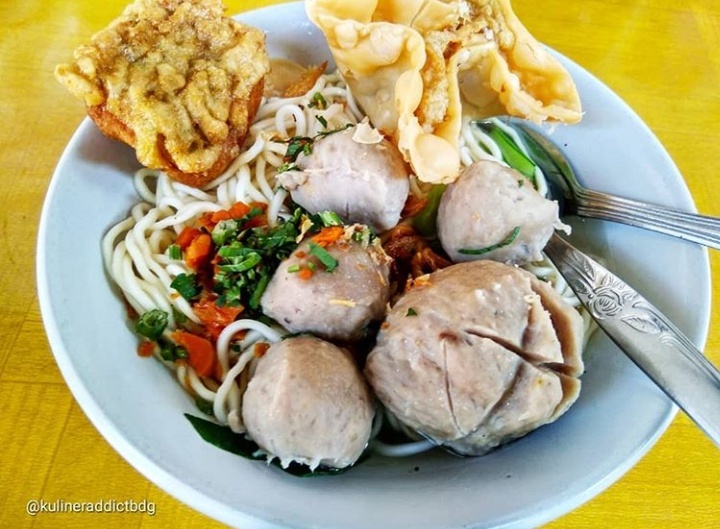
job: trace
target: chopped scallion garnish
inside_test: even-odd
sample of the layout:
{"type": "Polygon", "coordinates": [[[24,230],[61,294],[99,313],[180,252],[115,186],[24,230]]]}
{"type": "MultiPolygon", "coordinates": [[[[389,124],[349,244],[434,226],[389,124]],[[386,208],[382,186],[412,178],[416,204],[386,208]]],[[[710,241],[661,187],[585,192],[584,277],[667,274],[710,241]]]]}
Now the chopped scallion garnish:
{"type": "Polygon", "coordinates": [[[169,259],[174,260],[178,260],[182,259],[182,251],[179,245],[175,244],[173,244],[169,246],[167,250],[169,259]]]}
{"type": "Polygon", "coordinates": [[[138,319],[135,325],[135,331],[139,334],[151,340],[157,340],[162,334],[168,323],[169,315],[165,311],[158,309],[153,309],[142,314],[138,319]]]}
{"type": "Polygon", "coordinates": [[[328,251],[314,242],[310,242],[309,247],[309,252],[316,257],[324,266],[327,272],[332,272],[338,265],[338,260],[333,257],[328,251]]]}

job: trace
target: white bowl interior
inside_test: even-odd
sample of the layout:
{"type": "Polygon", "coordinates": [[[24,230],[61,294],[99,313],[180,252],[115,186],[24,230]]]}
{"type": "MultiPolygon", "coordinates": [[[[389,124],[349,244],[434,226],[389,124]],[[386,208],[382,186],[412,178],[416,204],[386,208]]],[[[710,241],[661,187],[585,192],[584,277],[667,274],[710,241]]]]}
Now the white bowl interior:
{"type": "MultiPolygon", "coordinates": [[[[293,478],[271,467],[226,453],[202,441],[182,413],[199,414],[172,375],[158,363],[135,355],[137,340],[129,328],[123,306],[103,270],[99,241],[109,227],[124,217],[136,199],[130,175],[139,167],[130,149],[102,136],[88,119],[74,135],[58,165],[44,205],[38,244],[38,284],[43,317],[54,355],[69,386],[85,413],[111,445],[145,476],[187,504],[223,522],[247,529],[277,527],[330,528],[394,528],[525,527],[544,523],[578,506],[620,477],[651,447],[675,414],[670,402],[604,335],[596,334],[589,345],[581,398],[563,418],[483,458],[461,459],[439,452],[403,459],[373,458],[342,476],[308,479],[293,478]]],[[[552,138],[568,152],[584,183],[595,188],[693,211],[694,207],[683,179],[658,141],[633,112],[605,86],[580,67],[561,57],[576,81],[584,102],[585,118],[579,126],[557,128],[552,138]]],[[[699,247],[632,228],[600,222],[574,220],[573,242],[599,257],[661,309],[698,344],[703,345],[708,327],[710,282],[707,253],[699,247]]],[[[323,37],[305,17],[302,3],[285,4],[243,14],[240,18],[267,31],[270,54],[310,64],[330,58],[323,37]]]]}

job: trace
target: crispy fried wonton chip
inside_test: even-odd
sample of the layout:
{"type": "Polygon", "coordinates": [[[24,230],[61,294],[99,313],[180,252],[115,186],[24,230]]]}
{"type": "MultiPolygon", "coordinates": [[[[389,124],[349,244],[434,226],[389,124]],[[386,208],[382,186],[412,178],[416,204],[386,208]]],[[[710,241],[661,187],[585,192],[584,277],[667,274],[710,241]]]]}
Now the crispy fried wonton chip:
{"type": "Polygon", "coordinates": [[[174,179],[196,187],[203,186],[224,171],[239,154],[251,122],[261,101],[264,78],[269,69],[264,32],[223,16],[225,8],[220,0],[137,0],[126,8],[122,15],[75,52],[75,63],[58,65],[55,71],[56,78],[75,95],[85,101],[90,116],[104,133],[134,146],[139,161],[147,167],[164,170],[174,179]]]}
{"type": "Polygon", "coordinates": [[[325,35],[335,60],[357,99],[375,126],[393,137],[404,156],[420,179],[427,182],[450,182],[456,178],[459,170],[458,138],[463,116],[481,118],[501,114],[516,115],[539,123],[546,120],[574,123],[581,119],[581,106],[576,88],[568,73],[524,27],[513,12],[509,0],[308,0],[306,4],[309,17],[318,25],[325,35]]]}

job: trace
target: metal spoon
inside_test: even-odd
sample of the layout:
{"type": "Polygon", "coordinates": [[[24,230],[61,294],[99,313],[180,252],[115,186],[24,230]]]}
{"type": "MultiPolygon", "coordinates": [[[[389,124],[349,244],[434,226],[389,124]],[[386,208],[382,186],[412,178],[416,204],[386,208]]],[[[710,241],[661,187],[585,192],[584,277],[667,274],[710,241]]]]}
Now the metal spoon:
{"type": "MultiPolygon", "coordinates": [[[[626,355],[698,425],[716,445],[720,448],[720,372],[670,320],[629,285],[559,236],[554,233],[544,250],[595,321],[626,355]]],[[[512,119],[505,122],[519,132],[533,159],[545,173],[552,196],[560,202],[561,215],[574,214],[626,223],[691,240],[720,249],[720,219],[690,214],[585,189],[577,181],[568,161],[551,141],[518,120],[512,119]]],[[[477,122],[486,131],[496,126],[491,122],[477,122]]]]}
{"type": "MultiPolygon", "coordinates": [[[[551,198],[559,202],[561,216],[571,215],[608,220],[646,229],[677,237],[716,249],[720,249],[720,218],[689,213],[666,207],[625,198],[584,188],[578,181],[570,163],[559,148],[542,134],[521,120],[514,118],[503,118],[503,122],[517,131],[529,151],[531,156],[547,177],[551,198]]],[[[485,131],[497,126],[490,121],[476,122],[485,131]]]]}
{"type": "Polygon", "coordinates": [[[545,248],[545,253],[553,262],[595,321],[626,355],[698,425],[716,445],[720,448],[720,372],[670,320],[635,290],[615,275],[568,243],[555,233],[545,248]]]}

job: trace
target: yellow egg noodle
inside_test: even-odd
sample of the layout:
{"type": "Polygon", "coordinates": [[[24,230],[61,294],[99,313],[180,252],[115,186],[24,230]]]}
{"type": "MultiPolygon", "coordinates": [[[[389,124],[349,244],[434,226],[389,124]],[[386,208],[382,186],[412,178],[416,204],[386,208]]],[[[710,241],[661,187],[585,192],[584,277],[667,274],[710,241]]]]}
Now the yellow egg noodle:
{"type": "MultiPolygon", "coordinates": [[[[292,214],[285,203],[289,193],[277,184],[278,167],[282,166],[287,144],[276,140],[300,136],[312,137],[320,132],[358,123],[365,118],[341,76],[335,72],[320,76],[311,90],[303,96],[290,98],[274,97],[263,99],[241,154],[224,173],[202,189],[197,189],[172,180],[160,171],[141,169],[134,175],[134,185],[140,200],[131,210],[130,215],[110,229],[102,241],[103,258],[108,273],[134,311],[141,314],[153,309],[161,309],[170,316],[165,333],[170,333],[178,327],[174,315],[179,314],[193,322],[200,323],[189,302],[169,286],[175,277],[193,272],[183,260],[171,259],[167,251],[183,229],[192,225],[200,214],[228,209],[236,202],[260,202],[267,205],[268,223],[272,225],[292,214]],[[319,92],[327,104],[322,108],[310,103],[319,92]]],[[[156,351],[155,356],[175,373],[182,386],[192,395],[211,403],[214,419],[238,433],[246,432],[242,420],[242,394],[257,362],[253,350],[254,343],[274,343],[281,340],[285,332],[279,325],[269,326],[255,319],[243,318],[230,324],[219,334],[216,349],[222,384],[200,377],[190,365],[163,360],[156,351]],[[246,331],[244,338],[231,349],[232,338],[242,331],[246,331]]],[[[467,120],[463,120],[458,147],[461,165],[468,166],[479,159],[490,159],[503,163],[500,150],[494,141],[467,120]]],[[[389,445],[374,439],[385,422],[397,429],[407,431],[387,412],[380,410],[373,425],[371,449],[385,456],[402,457],[428,450],[435,445],[425,439],[399,445],[389,445]]],[[[578,308],[579,302],[550,261],[546,259],[527,266],[528,270],[553,285],[565,301],[578,308]]],[[[520,139],[513,130],[498,121],[498,125],[528,154],[520,139]]],[[[547,185],[541,170],[537,169],[536,178],[541,194],[547,195],[547,185]]],[[[412,193],[420,194],[427,186],[412,177],[412,193]]]]}

